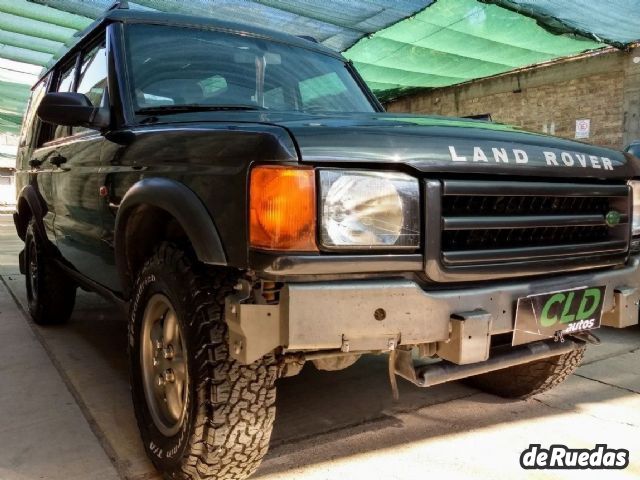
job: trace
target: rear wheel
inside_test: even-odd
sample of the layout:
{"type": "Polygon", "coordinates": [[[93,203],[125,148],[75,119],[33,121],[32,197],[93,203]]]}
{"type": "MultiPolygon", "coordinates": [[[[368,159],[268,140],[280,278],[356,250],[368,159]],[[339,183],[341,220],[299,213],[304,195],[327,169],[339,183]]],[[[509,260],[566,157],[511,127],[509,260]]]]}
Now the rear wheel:
{"type": "Polygon", "coordinates": [[[238,275],[230,270],[211,270],[192,260],[188,254],[171,244],[162,244],[156,252],[144,265],[137,279],[130,314],[129,347],[134,407],[145,448],[154,465],[169,478],[197,480],[204,479],[244,479],[255,471],[267,450],[275,414],[275,382],[278,370],[273,357],[268,356],[250,365],[241,365],[230,358],[227,343],[227,329],[224,319],[224,300],[233,290],[238,275]]]}
{"type": "Polygon", "coordinates": [[[565,354],[540,360],[495,371],[469,378],[468,383],[482,390],[502,397],[509,398],[525,399],[552,389],[568,378],[581,364],[586,348],[585,344],[565,354]]]}
{"type": "Polygon", "coordinates": [[[29,312],[34,322],[40,325],[48,325],[65,323],[70,317],[74,307],[76,294],[76,284],[57,267],[51,257],[47,255],[44,243],[35,233],[35,221],[31,220],[27,228],[25,239],[25,245],[26,289],[29,312]]]}

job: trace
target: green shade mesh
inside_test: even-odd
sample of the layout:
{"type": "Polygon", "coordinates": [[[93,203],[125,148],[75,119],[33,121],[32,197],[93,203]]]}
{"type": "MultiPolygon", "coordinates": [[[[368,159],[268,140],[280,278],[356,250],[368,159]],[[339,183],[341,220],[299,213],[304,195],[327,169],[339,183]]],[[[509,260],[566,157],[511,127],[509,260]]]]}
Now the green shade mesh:
{"type": "Polygon", "coordinates": [[[635,0],[501,0],[483,0],[489,3],[500,5],[536,19],[542,25],[556,33],[567,32],[578,33],[621,47],[639,40],[640,32],[640,1],[635,0]]]}
{"type": "Polygon", "coordinates": [[[447,86],[512,70],[522,67],[607,46],[592,40],[574,35],[554,35],[538,25],[535,20],[506,9],[472,0],[439,0],[431,6],[414,16],[362,39],[345,52],[345,56],[351,59],[364,78],[378,95],[384,99],[417,88],[447,86]]]}

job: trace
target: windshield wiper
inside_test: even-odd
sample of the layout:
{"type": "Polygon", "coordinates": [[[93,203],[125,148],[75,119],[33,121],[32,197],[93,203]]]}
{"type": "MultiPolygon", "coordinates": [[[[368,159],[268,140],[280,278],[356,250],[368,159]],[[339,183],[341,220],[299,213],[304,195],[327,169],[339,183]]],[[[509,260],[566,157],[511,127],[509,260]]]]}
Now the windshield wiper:
{"type": "Polygon", "coordinates": [[[183,104],[185,105],[168,105],[140,108],[134,113],[139,114],[167,114],[179,112],[219,111],[231,110],[266,110],[266,108],[255,105],[232,104],[222,105],[183,104]]]}

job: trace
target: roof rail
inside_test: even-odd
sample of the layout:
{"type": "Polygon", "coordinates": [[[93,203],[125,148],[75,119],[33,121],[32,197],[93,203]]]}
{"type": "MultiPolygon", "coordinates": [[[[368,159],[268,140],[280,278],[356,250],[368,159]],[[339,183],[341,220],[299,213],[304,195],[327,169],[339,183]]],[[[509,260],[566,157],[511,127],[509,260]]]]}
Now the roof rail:
{"type": "Polygon", "coordinates": [[[319,43],[317,39],[311,36],[305,35],[298,35],[298,39],[299,38],[310,41],[314,43],[319,43]]]}
{"type": "Polygon", "coordinates": [[[108,12],[112,10],[121,9],[129,9],[129,5],[127,0],[119,0],[114,2],[111,6],[105,9],[105,12],[108,12]]]}

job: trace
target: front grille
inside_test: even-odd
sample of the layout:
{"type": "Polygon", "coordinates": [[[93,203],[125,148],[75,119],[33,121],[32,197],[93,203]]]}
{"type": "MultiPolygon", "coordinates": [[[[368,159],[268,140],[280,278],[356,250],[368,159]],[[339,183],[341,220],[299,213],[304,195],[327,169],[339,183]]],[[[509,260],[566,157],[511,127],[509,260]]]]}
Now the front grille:
{"type": "Polygon", "coordinates": [[[524,182],[488,182],[451,180],[442,182],[428,181],[427,226],[440,223],[439,238],[428,241],[427,252],[428,274],[450,280],[481,274],[488,279],[493,271],[497,277],[578,269],[622,263],[626,258],[629,242],[629,188],[625,185],[595,185],[524,182]]]}
{"type": "Polygon", "coordinates": [[[444,216],[484,215],[488,216],[501,215],[549,215],[568,214],[572,215],[579,214],[606,214],[610,208],[610,197],[604,197],[551,196],[503,195],[454,195],[444,195],[442,210],[444,216]]]}
{"type": "Polygon", "coordinates": [[[604,216],[612,209],[610,197],[588,197],[521,195],[488,195],[444,195],[442,205],[442,214],[445,219],[445,228],[443,232],[442,247],[444,251],[484,249],[488,246],[499,248],[529,247],[573,243],[601,242],[609,239],[610,229],[604,223],[604,216]]]}
{"type": "Polygon", "coordinates": [[[507,248],[546,246],[579,243],[599,242],[608,240],[610,235],[609,228],[605,226],[570,226],[568,227],[535,227],[457,230],[444,231],[442,244],[445,251],[485,249],[489,246],[496,249],[507,248]]]}

